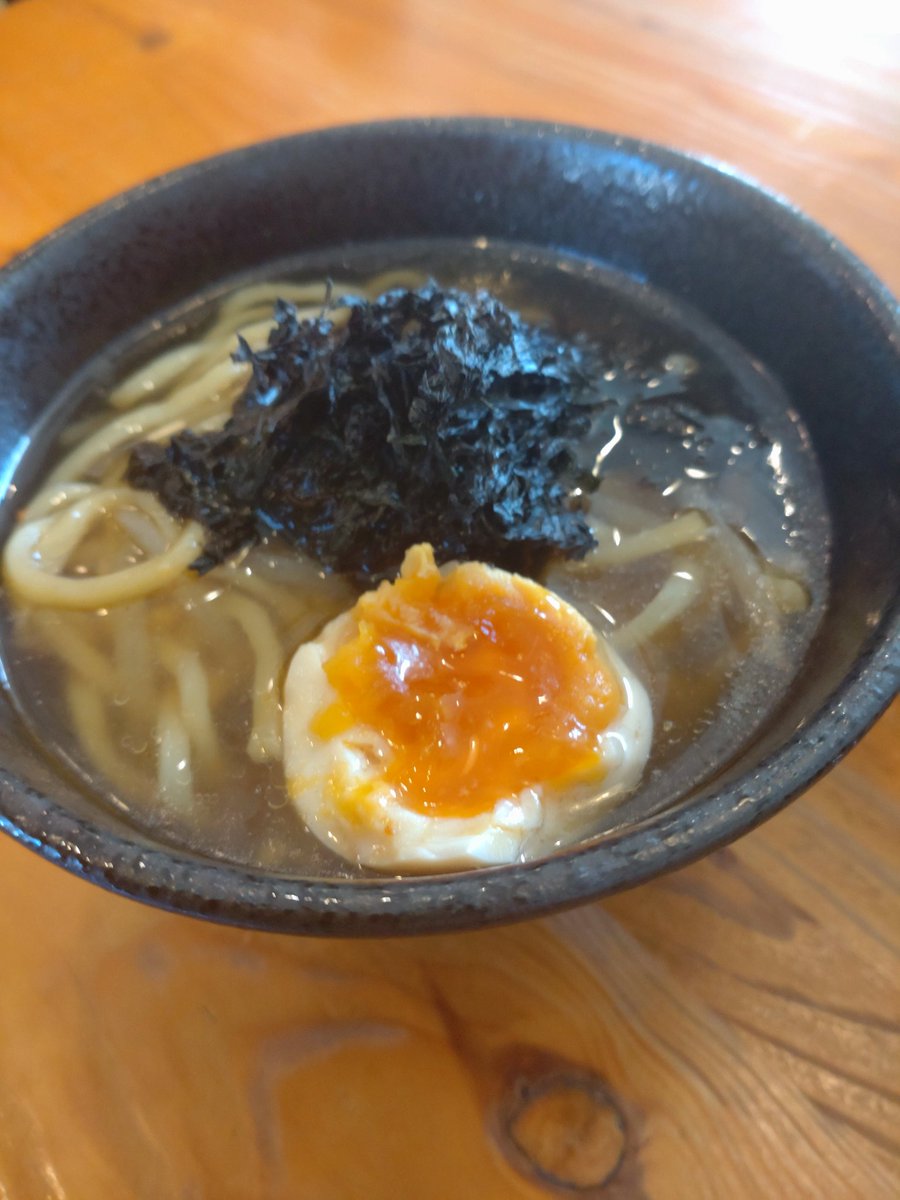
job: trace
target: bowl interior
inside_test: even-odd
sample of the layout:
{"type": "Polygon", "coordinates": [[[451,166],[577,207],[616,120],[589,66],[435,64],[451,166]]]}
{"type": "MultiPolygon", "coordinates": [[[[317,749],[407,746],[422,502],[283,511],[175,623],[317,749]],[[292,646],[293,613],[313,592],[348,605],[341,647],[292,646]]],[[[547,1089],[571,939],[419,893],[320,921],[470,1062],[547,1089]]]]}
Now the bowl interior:
{"type": "MultiPolygon", "coordinates": [[[[398,238],[489,238],[552,247],[600,260],[691,305],[736,341],[781,382],[809,432],[823,476],[833,537],[830,594],[822,625],[786,700],[753,741],[717,779],[658,815],[589,847],[538,863],[454,876],[347,884],[283,879],[171,852],[97,805],[47,762],[8,704],[0,707],[0,824],[48,856],[118,890],[186,911],[265,927],[313,932],[399,932],[456,927],[527,915],[629,885],[723,843],[771,813],[837,758],[879,713],[896,685],[896,634],[900,571],[900,344],[896,308],[864,268],[813,224],[771,197],[729,174],[660,148],[582,131],[489,121],[401,122],[335,130],[255,146],[179,171],[88,214],[45,240],[0,273],[0,478],[5,486],[50,402],[89,359],[146,318],[235,275],[288,256],[398,238]]],[[[13,496],[0,507],[0,536],[9,528],[13,496]]]]}

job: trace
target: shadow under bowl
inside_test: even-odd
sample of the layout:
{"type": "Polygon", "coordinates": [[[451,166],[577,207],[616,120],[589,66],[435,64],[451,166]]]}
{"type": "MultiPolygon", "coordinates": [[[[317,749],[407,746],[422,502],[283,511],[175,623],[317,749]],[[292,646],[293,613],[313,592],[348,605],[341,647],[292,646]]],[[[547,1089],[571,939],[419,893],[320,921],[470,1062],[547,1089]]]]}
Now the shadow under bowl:
{"type": "MultiPolygon", "coordinates": [[[[654,145],[583,130],[523,122],[455,119],[396,122],[326,130],[248,147],[168,174],[101,206],[48,237],[0,271],[0,492],[47,405],[85,363],[142,321],[229,277],[273,261],[329,248],[401,238],[486,238],[535,244],[597,259],[692,306],[737,342],[781,382],[808,429],[823,477],[833,538],[828,604],[819,630],[785,700],[721,773],[655,816],[540,861],[449,875],[368,880],[305,879],[240,868],[164,845],[84,794],[40,752],[11,705],[0,703],[0,828],[54,862],[105,887],[179,912],[264,929],[326,935],[401,934],[466,928],[536,915],[638,884],[725,844],[773,814],[838,760],[872,723],[896,690],[900,666],[900,328],[896,304],[868,270],[823,230],[783,202],[726,170],[654,145]]],[[[11,505],[0,507],[0,536],[8,526],[11,505]]]]}

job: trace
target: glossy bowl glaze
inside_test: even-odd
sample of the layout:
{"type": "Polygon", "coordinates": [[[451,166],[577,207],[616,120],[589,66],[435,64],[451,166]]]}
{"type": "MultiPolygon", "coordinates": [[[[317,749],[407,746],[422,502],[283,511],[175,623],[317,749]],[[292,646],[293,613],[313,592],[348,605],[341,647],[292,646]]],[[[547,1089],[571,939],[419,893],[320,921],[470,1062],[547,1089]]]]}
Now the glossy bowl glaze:
{"type": "MultiPolygon", "coordinates": [[[[839,759],[890,701],[900,674],[900,329],[896,304],[869,272],[830,236],[791,207],[730,172],[657,146],[578,129],[496,120],[411,121],[333,129],[257,145],[172,172],[94,210],[51,235],[0,272],[0,481],[3,494],[31,430],[72,375],[105,346],[147,318],[232,275],[317,249],[399,238],[495,238],[557,248],[601,260],[694,306],[780,379],[809,430],[824,479],[834,540],[829,603],[819,631],[787,697],[749,745],[715,778],[647,820],[538,862],[450,875],[354,881],[291,878],[239,868],[165,846],[87,796],[43,755],[9,704],[0,702],[0,828],[47,858],[108,888],[179,912],[266,929],[330,935],[398,934],[472,927],[544,913],[639,883],[723,845],[773,814],[839,759]]],[[[8,497],[0,509],[0,537],[8,529],[13,509],[8,497]]]]}

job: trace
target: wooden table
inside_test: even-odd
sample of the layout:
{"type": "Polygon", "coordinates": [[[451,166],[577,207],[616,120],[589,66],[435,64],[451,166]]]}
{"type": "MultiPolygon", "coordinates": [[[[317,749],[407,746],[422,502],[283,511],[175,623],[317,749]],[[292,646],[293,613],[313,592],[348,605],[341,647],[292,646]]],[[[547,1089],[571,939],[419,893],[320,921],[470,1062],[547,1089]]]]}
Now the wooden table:
{"type": "MultiPolygon", "coordinates": [[[[325,1198],[536,1197],[553,1193],[518,1171],[493,1137],[506,1104],[506,1125],[549,1169],[581,1183],[613,1173],[602,1197],[837,1200],[897,1196],[900,1123],[896,888],[900,711],[895,707],[838,769],[765,827],[694,866],[600,905],[514,929],[397,943],[336,944],[248,934],[158,913],[84,885],[5,840],[0,845],[0,1188],[1,1200],[325,1198]],[[507,1085],[512,1072],[544,1071],[545,1089],[516,1117],[507,1085]],[[568,1129],[568,1143],[540,1143],[552,1124],[568,1129]]],[[[786,195],[832,229],[896,289],[900,287],[900,26],[890,4],[860,0],[850,9],[797,0],[433,0],[105,0],[26,0],[0,11],[0,261],[91,203],[176,164],[284,131],[393,115],[483,113],[550,118],[637,134],[728,161],[786,195]]]]}

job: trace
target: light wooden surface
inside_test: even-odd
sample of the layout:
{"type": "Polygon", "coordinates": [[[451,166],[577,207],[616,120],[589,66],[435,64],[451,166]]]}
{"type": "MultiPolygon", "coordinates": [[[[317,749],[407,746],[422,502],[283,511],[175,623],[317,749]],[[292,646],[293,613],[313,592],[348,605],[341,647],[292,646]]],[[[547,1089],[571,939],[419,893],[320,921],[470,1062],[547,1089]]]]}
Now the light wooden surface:
{"type": "MultiPolygon", "coordinates": [[[[900,857],[900,712],[896,707],[838,769],[765,827],[697,865],[600,905],[511,930],[388,944],[313,943],[222,929],[155,912],[83,885],[4,839],[0,854],[0,1199],[13,1200],[112,1198],[489,1198],[552,1195],[502,1157],[495,1134],[515,1079],[603,1079],[609,1105],[591,1108],[584,1088],[540,1095],[529,1112],[506,1120],[547,1166],[582,1184],[621,1162],[601,1197],[845,1200],[895,1197],[900,1189],[900,1061],[897,868],[900,857]],[[548,1113],[571,1130],[567,1145],[540,1146],[540,1122],[548,1113]]],[[[860,0],[850,8],[799,0],[393,0],[84,0],[27,0],[0,11],[0,261],[88,205],[152,174],[215,151],[295,129],[392,115],[484,113],[551,118],[637,134],[728,161],[797,202],[849,244],[895,289],[900,288],[900,18],[884,0],[860,0]]]]}

